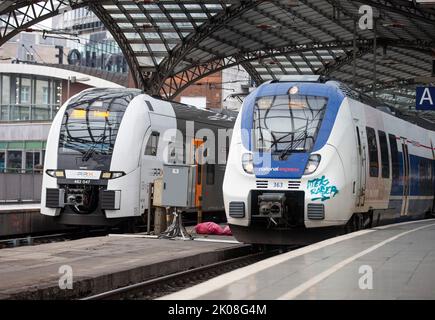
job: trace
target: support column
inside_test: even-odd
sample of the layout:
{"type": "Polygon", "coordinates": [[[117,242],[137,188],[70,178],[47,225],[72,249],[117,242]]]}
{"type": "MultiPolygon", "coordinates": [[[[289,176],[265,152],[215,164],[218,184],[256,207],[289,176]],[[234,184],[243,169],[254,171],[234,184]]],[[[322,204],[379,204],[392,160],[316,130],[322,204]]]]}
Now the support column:
{"type": "Polygon", "coordinates": [[[165,231],[167,227],[166,220],[166,212],[165,208],[160,207],[156,207],[155,211],[154,224],[154,234],[157,235],[158,235],[165,231]]]}

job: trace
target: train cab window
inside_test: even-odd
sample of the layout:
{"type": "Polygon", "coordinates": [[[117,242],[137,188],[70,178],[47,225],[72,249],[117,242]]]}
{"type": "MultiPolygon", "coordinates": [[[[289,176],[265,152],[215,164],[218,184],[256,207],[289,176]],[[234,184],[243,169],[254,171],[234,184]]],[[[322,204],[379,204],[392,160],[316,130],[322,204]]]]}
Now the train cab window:
{"type": "Polygon", "coordinates": [[[157,151],[159,140],[160,135],[159,132],[152,132],[151,136],[150,137],[146,146],[145,155],[151,156],[155,156],[157,155],[157,151]]]}
{"type": "Polygon", "coordinates": [[[369,172],[371,177],[378,177],[379,175],[379,168],[378,151],[376,135],[376,133],[374,129],[366,126],[369,157],[370,167],[369,172]]]}
{"type": "Polygon", "coordinates": [[[206,176],[206,184],[209,185],[214,185],[215,183],[215,164],[207,164],[206,167],[207,167],[206,176]]]}
{"type": "Polygon", "coordinates": [[[380,147],[381,151],[382,177],[383,178],[389,178],[390,176],[390,166],[389,162],[388,145],[387,138],[385,132],[382,131],[378,131],[380,147]]]}
{"type": "Polygon", "coordinates": [[[389,134],[389,139],[391,156],[392,170],[392,176],[393,180],[399,179],[400,173],[399,153],[397,144],[397,140],[395,136],[391,134],[389,134]]]}

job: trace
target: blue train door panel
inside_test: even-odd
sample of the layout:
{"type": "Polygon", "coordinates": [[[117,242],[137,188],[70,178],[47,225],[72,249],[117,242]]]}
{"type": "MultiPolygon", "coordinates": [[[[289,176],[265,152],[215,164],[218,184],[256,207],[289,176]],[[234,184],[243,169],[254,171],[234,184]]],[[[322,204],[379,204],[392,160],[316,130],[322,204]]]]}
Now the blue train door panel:
{"type": "Polygon", "coordinates": [[[401,212],[401,216],[405,216],[408,215],[409,196],[410,188],[410,166],[408,148],[406,141],[407,140],[403,140],[402,142],[402,146],[403,168],[403,199],[401,212]]]}

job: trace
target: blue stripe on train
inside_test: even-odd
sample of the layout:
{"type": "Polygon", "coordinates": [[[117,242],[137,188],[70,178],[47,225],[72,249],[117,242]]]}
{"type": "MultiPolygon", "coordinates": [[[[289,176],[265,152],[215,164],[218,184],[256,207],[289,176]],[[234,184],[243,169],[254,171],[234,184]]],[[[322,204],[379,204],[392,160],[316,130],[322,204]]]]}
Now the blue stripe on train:
{"type": "MultiPolygon", "coordinates": [[[[433,160],[409,154],[410,162],[409,185],[410,190],[409,195],[412,196],[433,196],[434,194],[435,187],[431,178],[430,172],[427,170],[425,175],[420,173],[421,169],[424,168],[432,163],[432,172],[435,166],[435,162],[433,160]]],[[[403,196],[403,179],[404,173],[403,158],[403,154],[399,151],[399,177],[393,178],[392,185],[391,196],[403,196]]]]}
{"type": "MultiPolygon", "coordinates": [[[[409,185],[409,196],[412,197],[425,196],[423,197],[434,196],[435,184],[432,178],[435,172],[435,162],[430,159],[410,154],[409,156],[410,160],[409,185]],[[432,177],[429,169],[430,167],[432,169],[432,177]]],[[[391,217],[397,222],[418,216],[419,217],[431,208],[433,204],[434,199],[408,199],[408,215],[401,217],[400,215],[403,203],[403,198],[399,200],[390,200],[389,203],[390,212],[393,216],[391,217]]],[[[404,174],[403,153],[399,152],[399,176],[394,178],[393,177],[392,185],[391,196],[399,196],[403,197],[403,178],[404,174]]]]}

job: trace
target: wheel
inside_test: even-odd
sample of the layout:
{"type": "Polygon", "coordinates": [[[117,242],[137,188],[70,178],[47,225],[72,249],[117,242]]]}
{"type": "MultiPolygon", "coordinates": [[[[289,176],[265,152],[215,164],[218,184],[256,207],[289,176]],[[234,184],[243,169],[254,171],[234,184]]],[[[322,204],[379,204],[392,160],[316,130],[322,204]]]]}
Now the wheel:
{"type": "Polygon", "coordinates": [[[364,215],[360,213],[356,213],[358,214],[354,214],[348,222],[345,227],[345,233],[350,233],[355,232],[361,230],[365,228],[364,223],[364,215]]]}

